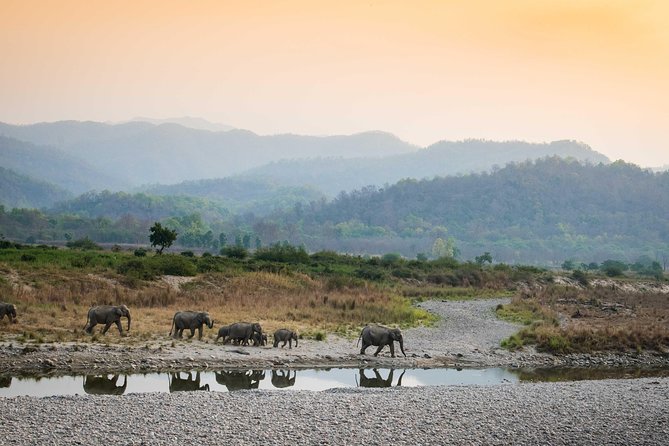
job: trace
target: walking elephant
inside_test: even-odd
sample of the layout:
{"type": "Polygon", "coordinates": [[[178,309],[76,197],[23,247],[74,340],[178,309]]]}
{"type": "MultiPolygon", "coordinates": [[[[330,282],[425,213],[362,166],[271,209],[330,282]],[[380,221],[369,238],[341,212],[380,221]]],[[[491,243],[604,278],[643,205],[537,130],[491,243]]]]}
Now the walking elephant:
{"type": "Polygon", "coordinates": [[[396,328],[392,329],[378,325],[367,325],[362,330],[358,341],[358,345],[362,338],[362,347],[359,354],[365,354],[366,348],[372,345],[378,347],[373,356],[377,356],[384,346],[388,345],[391,353],[391,357],[395,358],[394,346],[394,342],[397,341],[404,356],[406,356],[403,346],[403,339],[401,331],[396,328]]]}
{"type": "Polygon", "coordinates": [[[186,378],[181,378],[181,372],[168,374],[169,382],[169,389],[170,393],[180,391],[209,391],[210,389],[209,384],[200,385],[201,378],[200,375],[199,370],[193,377],[192,372],[188,372],[186,378]]]}
{"type": "Polygon", "coordinates": [[[85,375],[83,385],[84,391],[88,394],[94,394],[98,395],[102,394],[109,395],[121,395],[125,392],[127,385],[127,377],[125,374],[124,377],[123,384],[119,385],[118,384],[119,375],[114,375],[110,377],[107,375],[85,375]]]}
{"type": "Polygon", "coordinates": [[[253,338],[254,332],[262,336],[262,329],[259,323],[238,322],[230,325],[229,330],[228,337],[224,340],[224,344],[231,340],[241,341],[241,345],[248,345],[250,340],[253,338]]]}
{"type": "MultiPolygon", "coordinates": [[[[393,383],[394,375],[394,369],[390,369],[387,379],[383,379],[380,373],[377,369],[373,369],[375,376],[373,377],[367,377],[364,369],[359,369],[359,374],[360,380],[359,385],[360,387],[379,388],[392,387],[393,383]]],[[[396,386],[402,386],[402,379],[405,371],[403,371],[398,380],[396,386]]]]}
{"type": "Polygon", "coordinates": [[[261,370],[255,370],[237,371],[234,370],[228,371],[215,372],[215,378],[218,383],[225,386],[228,391],[258,389],[260,383],[265,377],[265,371],[261,370]]]}
{"type": "Polygon", "coordinates": [[[197,328],[198,332],[198,339],[202,339],[203,327],[206,324],[209,329],[213,328],[213,321],[210,317],[208,312],[182,311],[184,312],[177,312],[173,317],[173,323],[169,335],[181,339],[184,329],[189,329],[191,334],[190,334],[189,338],[193,337],[197,328]]]}
{"type": "Polygon", "coordinates": [[[6,314],[10,323],[16,323],[16,309],[15,305],[8,303],[0,302],[0,320],[4,318],[6,314]]]}
{"type": "Polygon", "coordinates": [[[296,371],[286,370],[272,370],[272,374],[271,381],[272,385],[276,388],[284,388],[294,386],[296,377],[296,371]]]}
{"type": "Polygon", "coordinates": [[[217,337],[214,342],[218,341],[219,338],[223,338],[225,344],[226,337],[229,336],[230,325],[226,325],[221,327],[220,326],[217,337]]]}
{"type": "Polygon", "coordinates": [[[116,324],[120,335],[124,335],[120,321],[121,317],[126,317],[128,321],[127,330],[130,331],[131,317],[128,307],[124,305],[118,306],[102,305],[100,306],[92,307],[88,312],[87,323],[84,329],[88,334],[92,333],[93,328],[98,324],[106,324],[101,334],[106,334],[106,333],[112,324],[116,324]]]}
{"type": "Polygon", "coordinates": [[[280,341],[284,343],[280,346],[283,348],[288,343],[290,348],[292,348],[292,342],[294,339],[297,348],[298,344],[298,337],[296,333],[288,329],[280,329],[275,331],[274,336],[273,334],[274,340],[273,347],[277,347],[280,341]]]}
{"type": "Polygon", "coordinates": [[[259,334],[261,333],[254,332],[252,336],[253,344],[253,346],[263,346],[267,345],[267,336],[265,333],[259,334]]]}

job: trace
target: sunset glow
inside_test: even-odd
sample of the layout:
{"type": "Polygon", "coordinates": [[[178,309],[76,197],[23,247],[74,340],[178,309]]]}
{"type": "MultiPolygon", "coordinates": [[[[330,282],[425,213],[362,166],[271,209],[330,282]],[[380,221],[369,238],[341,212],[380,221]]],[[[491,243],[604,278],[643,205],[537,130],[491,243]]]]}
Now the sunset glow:
{"type": "Polygon", "coordinates": [[[284,133],[333,134],[385,129],[414,144],[425,145],[444,139],[483,138],[497,140],[519,139],[538,142],[560,139],[577,139],[610,157],[649,166],[669,165],[669,3],[661,0],[617,1],[527,1],[262,1],[52,1],[0,0],[0,121],[12,123],[64,120],[122,121],[138,116],[158,117],[196,116],[265,134],[284,133]]]}

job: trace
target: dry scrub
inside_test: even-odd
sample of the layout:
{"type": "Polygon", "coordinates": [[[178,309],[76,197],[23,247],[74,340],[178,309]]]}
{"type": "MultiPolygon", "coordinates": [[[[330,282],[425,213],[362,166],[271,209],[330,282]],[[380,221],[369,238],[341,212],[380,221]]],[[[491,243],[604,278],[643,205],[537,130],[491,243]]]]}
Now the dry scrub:
{"type": "Polygon", "coordinates": [[[215,323],[215,330],[204,329],[208,340],[214,340],[217,331],[216,327],[238,321],[258,321],[270,333],[279,328],[287,326],[297,330],[306,337],[318,336],[324,331],[334,331],[346,335],[356,332],[364,323],[375,322],[407,326],[430,322],[431,317],[425,311],[411,307],[409,302],[390,289],[383,289],[375,285],[333,288],[327,281],[313,279],[306,275],[254,272],[229,275],[214,273],[200,275],[185,283],[181,283],[178,289],[161,280],[143,282],[137,289],[123,285],[119,277],[108,275],[104,277],[73,271],[61,271],[53,273],[23,271],[19,274],[14,271],[11,279],[0,282],[3,300],[16,303],[18,312],[18,324],[10,324],[0,320],[0,332],[12,334],[20,340],[43,342],[101,340],[116,342],[120,340],[116,326],[111,327],[106,337],[85,335],[83,331],[88,310],[91,306],[103,304],[126,304],[131,310],[132,321],[130,335],[121,342],[147,341],[167,338],[173,314],[181,310],[209,311],[215,323]]]}

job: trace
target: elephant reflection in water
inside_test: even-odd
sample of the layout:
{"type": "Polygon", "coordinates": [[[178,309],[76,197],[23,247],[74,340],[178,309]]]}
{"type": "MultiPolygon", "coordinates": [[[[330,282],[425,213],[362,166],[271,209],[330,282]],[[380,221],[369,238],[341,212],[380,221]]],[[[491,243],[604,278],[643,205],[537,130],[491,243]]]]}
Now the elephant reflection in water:
{"type": "MultiPolygon", "coordinates": [[[[367,377],[365,373],[365,369],[359,369],[359,374],[360,378],[359,387],[372,387],[376,388],[387,387],[393,387],[394,369],[391,369],[386,380],[383,378],[377,369],[373,369],[375,376],[373,377],[367,377]]],[[[402,386],[402,379],[405,372],[405,369],[401,374],[395,386],[402,386]]]]}
{"type": "Polygon", "coordinates": [[[12,381],[12,377],[10,376],[4,376],[0,377],[0,388],[7,388],[11,386],[12,381]]]}
{"type": "Polygon", "coordinates": [[[227,371],[215,372],[215,376],[216,380],[219,384],[223,385],[230,391],[250,389],[258,389],[261,380],[265,379],[265,370],[247,370],[245,371],[227,371]]]}
{"type": "Polygon", "coordinates": [[[272,385],[276,388],[284,388],[294,386],[296,377],[296,371],[286,370],[272,370],[272,374],[271,381],[272,385]],[[292,377],[290,376],[292,371],[292,377]]]}
{"type": "Polygon", "coordinates": [[[192,372],[187,372],[185,378],[180,377],[182,372],[172,373],[168,375],[169,381],[169,389],[170,393],[180,391],[209,391],[210,389],[209,384],[200,385],[201,378],[198,370],[193,377],[192,372]]]}
{"type": "Polygon", "coordinates": [[[84,391],[88,394],[92,394],[99,395],[103,394],[110,395],[123,395],[127,386],[127,377],[125,374],[123,384],[119,386],[118,382],[120,375],[112,375],[111,377],[108,375],[85,375],[83,385],[84,391]]]}

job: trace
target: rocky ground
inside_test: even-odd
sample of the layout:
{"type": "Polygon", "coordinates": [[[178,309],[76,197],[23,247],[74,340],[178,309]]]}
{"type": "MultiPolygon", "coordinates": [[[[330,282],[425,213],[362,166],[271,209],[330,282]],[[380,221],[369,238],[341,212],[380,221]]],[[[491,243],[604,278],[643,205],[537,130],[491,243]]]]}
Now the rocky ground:
{"type": "Polygon", "coordinates": [[[616,380],[486,386],[456,386],[378,389],[350,389],[319,392],[243,391],[229,393],[199,392],[133,394],[122,396],[86,396],[35,398],[28,397],[0,398],[0,409],[3,429],[0,444],[40,445],[113,444],[125,445],[246,444],[346,445],[351,444],[390,445],[437,445],[447,444],[470,445],[655,445],[667,444],[669,435],[669,378],[654,379],[616,380]]]}
{"type": "Polygon", "coordinates": [[[142,346],[135,346],[95,343],[30,345],[6,342],[0,348],[0,375],[56,374],[71,373],[140,373],[177,370],[240,368],[266,369],[271,368],[360,367],[424,368],[445,367],[482,367],[503,366],[507,367],[596,366],[622,367],[639,366],[669,366],[669,356],[650,353],[552,356],[528,350],[514,353],[499,348],[500,341],[518,330],[518,326],[497,319],[493,311],[498,304],[507,303],[508,299],[487,299],[457,302],[427,301],[420,305],[442,317],[435,327],[404,330],[406,358],[402,356],[396,344],[396,358],[391,358],[387,348],[374,358],[374,348],[369,348],[366,355],[360,355],[356,339],[347,339],[330,334],[325,341],[301,340],[298,347],[274,348],[270,345],[263,347],[242,347],[195,340],[173,340],[166,338],[147,342],[142,346]]]}
{"type": "MultiPolygon", "coordinates": [[[[304,391],[266,391],[153,393],[118,396],[89,395],[38,398],[30,397],[0,398],[0,421],[3,427],[0,445],[85,444],[172,445],[189,443],[208,444],[474,444],[550,444],[554,445],[591,444],[666,444],[669,433],[669,378],[509,384],[490,386],[442,386],[415,388],[365,389],[343,389],[320,392],[304,391]]],[[[238,347],[194,341],[164,339],[139,347],[92,344],[47,345],[36,348],[9,342],[0,348],[0,374],[142,372],[171,370],[231,368],[378,367],[431,367],[544,366],[561,365],[594,366],[667,365],[667,357],[656,355],[586,355],[559,357],[532,352],[510,353],[499,348],[499,341],[519,328],[494,318],[494,308],[506,299],[459,302],[432,301],[421,304],[443,318],[435,327],[405,330],[406,357],[391,358],[386,348],[378,358],[359,355],[356,340],[329,336],[326,341],[301,340],[298,348],[238,347]]]]}

